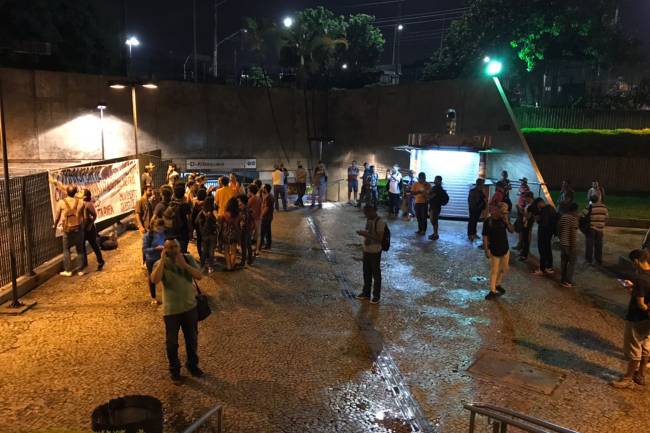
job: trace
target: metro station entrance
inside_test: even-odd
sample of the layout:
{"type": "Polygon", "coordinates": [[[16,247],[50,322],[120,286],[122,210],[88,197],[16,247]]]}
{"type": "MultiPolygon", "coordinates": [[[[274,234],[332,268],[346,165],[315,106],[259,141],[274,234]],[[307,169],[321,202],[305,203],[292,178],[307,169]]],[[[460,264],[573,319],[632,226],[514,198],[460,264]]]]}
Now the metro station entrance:
{"type": "Polygon", "coordinates": [[[485,152],[489,148],[491,140],[489,136],[464,136],[444,134],[418,134],[409,134],[409,145],[396,147],[396,149],[410,152],[410,169],[416,173],[425,172],[428,183],[433,183],[435,176],[443,176],[443,186],[449,195],[449,203],[442,208],[441,216],[451,218],[469,218],[469,212],[467,200],[469,191],[478,177],[484,177],[485,167],[482,163],[481,152],[485,152]]]}

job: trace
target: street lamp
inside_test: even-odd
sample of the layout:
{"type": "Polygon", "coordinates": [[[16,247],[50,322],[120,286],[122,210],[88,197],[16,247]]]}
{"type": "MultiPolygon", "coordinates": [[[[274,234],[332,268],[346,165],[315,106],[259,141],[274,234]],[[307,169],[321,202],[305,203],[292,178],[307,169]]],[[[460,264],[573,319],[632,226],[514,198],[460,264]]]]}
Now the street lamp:
{"type": "Polygon", "coordinates": [[[140,44],[139,40],[134,36],[130,36],[125,42],[125,43],[129,48],[129,58],[133,57],[132,56],[132,47],[138,47],[140,44]]]}
{"type": "Polygon", "coordinates": [[[106,110],[107,106],[104,102],[99,102],[97,106],[98,111],[99,109],[100,115],[100,119],[101,141],[101,159],[104,160],[105,158],[105,151],[104,128],[104,110],[106,110]]]}
{"type": "Polygon", "coordinates": [[[131,87],[131,95],[132,111],[134,132],[135,154],[137,159],[139,154],[138,141],[138,124],[137,105],[136,88],[141,87],[149,89],[157,89],[158,85],[151,81],[128,81],[111,81],[107,84],[110,88],[119,90],[127,87],[131,87]]]}
{"type": "Polygon", "coordinates": [[[397,28],[398,31],[400,31],[404,30],[404,25],[400,24],[399,24],[397,28]]]}
{"type": "Polygon", "coordinates": [[[348,65],[347,63],[343,63],[341,67],[343,70],[347,70],[348,69],[348,65]]]}
{"type": "Polygon", "coordinates": [[[488,76],[493,77],[497,76],[501,73],[503,68],[503,64],[500,61],[493,59],[491,60],[490,60],[486,63],[485,72],[488,76]]]}
{"type": "Polygon", "coordinates": [[[283,24],[286,29],[287,27],[287,29],[292,27],[294,23],[294,19],[291,17],[285,17],[283,20],[283,24]]]}

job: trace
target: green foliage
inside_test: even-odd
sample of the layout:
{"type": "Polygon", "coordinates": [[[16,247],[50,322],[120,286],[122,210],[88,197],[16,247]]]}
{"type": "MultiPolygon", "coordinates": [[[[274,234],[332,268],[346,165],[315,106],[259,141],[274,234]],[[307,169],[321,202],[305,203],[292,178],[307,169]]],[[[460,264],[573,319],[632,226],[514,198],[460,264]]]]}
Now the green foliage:
{"type": "Polygon", "coordinates": [[[557,60],[584,60],[603,65],[608,65],[621,60],[624,55],[631,52],[632,42],[621,34],[613,23],[615,3],[608,0],[528,0],[524,2],[517,0],[477,0],[469,4],[469,8],[463,18],[453,22],[445,38],[442,50],[434,54],[424,73],[424,79],[456,78],[460,76],[471,76],[480,73],[480,62],[484,55],[488,54],[494,57],[501,57],[515,75],[532,71],[547,62],[557,60]]]}
{"type": "Polygon", "coordinates": [[[382,54],[385,41],[381,32],[374,24],[374,17],[363,14],[351,15],[347,17],[339,16],[320,6],[315,8],[306,9],[296,15],[293,26],[286,31],[286,36],[280,57],[282,66],[297,68],[302,85],[318,87],[361,85],[374,80],[374,69],[382,54]],[[343,64],[349,65],[345,71],[341,69],[343,64]]]}
{"type": "Polygon", "coordinates": [[[250,68],[248,73],[249,77],[248,78],[249,85],[252,87],[262,87],[267,88],[272,87],[273,83],[271,78],[262,67],[254,66],[250,68]]]}
{"type": "Polygon", "coordinates": [[[47,68],[80,72],[119,72],[121,42],[117,36],[119,34],[117,21],[112,19],[109,13],[99,10],[95,3],[84,0],[31,0],[26,2],[18,0],[2,0],[0,4],[0,14],[2,21],[0,28],[0,46],[12,46],[19,41],[36,42],[48,42],[52,44],[52,55],[37,57],[21,54],[7,54],[0,61],[6,66],[47,68]]]}
{"type": "MultiPolygon", "coordinates": [[[[606,204],[608,208],[610,218],[631,219],[639,219],[650,220],[650,196],[646,193],[617,193],[608,192],[606,195],[606,204]]],[[[574,198],[578,204],[580,209],[584,209],[588,204],[588,200],[586,191],[575,191],[574,198]]],[[[551,195],[556,203],[561,192],[557,190],[552,190],[551,195]]],[[[588,189],[587,184],[583,188],[588,189]]]]}
{"type": "Polygon", "coordinates": [[[644,136],[646,135],[650,136],[650,128],[642,129],[579,129],[557,128],[521,128],[522,133],[527,134],[562,134],[585,135],[621,136],[626,135],[644,136]]]}

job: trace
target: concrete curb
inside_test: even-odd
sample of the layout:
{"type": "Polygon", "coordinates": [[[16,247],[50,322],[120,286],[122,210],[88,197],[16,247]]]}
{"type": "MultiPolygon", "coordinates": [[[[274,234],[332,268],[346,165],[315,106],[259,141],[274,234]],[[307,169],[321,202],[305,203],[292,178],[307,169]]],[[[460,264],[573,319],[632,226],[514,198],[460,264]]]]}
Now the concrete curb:
{"type": "MultiPolygon", "coordinates": [[[[33,270],[34,275],[26,275],[20,276],[17,280],[19,298],[20,298],[48,280],[63,270],[63,256],[61,253],[33,270]]],[[[0,288],[0,305],[12,300],[12,285],[10,283],[0,288]]],[[[116,229],[118,237],[127,231],[126,224],[133,221],[134,217],[130,215],[119,221],[120,225],[116,229]]],[[[105,235],[114,229],[115,223],[111,225],[97,234],[105,235]]]]}
{"type": "Polygon", "coordinates": [[[615,227],[636,228],[646,229],[650,228],[650,220],[640,219],[611,218],[607,222],[608,227],[609,226],[615,227]]]}

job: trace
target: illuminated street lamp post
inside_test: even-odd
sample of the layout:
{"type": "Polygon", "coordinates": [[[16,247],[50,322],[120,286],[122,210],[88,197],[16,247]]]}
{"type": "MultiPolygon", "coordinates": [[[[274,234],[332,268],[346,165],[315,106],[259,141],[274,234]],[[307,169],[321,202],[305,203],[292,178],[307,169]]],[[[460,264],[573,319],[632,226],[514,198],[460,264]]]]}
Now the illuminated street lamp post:
{"type": "Polygon", "coordinates": [[[101,141],[101,159],[104,160],[105,158],[105,150],[104,129],[104,111],[107,107],[105,103],[102,102],[98,103],[97,108],[99,110],[100,114],[100,119],[101,141]]]}
{"type": "Polygon", "coordinates": [[[292,17],[291,17],[288,16],[283,19],[283,23],[284,27],[288,29],[292,27],[294,23],[294,21],[292,17]]]}
{"type": "Polygon", "coordinates": [[[133,70],[132,63],[132,51],[133,47],[137,47],[140,45],[140,41],[134,36],[130,36],[125,42],[125,43],[128,47],[129,51],[128,62],[128,68],[127,75],[131,76],[133,70]]]}
{"type": "Polygon", "coordinates": [[[8,162],[8,155],[6,135],[5,116],[3,97],[2,81],[0,77],[0,141],[2,145],[3,168],[4,180],[4,199],[5,209],[7,213],[7,227],[9,238],[10,261],[12,290],[12,301],[10,305],[11,308],[19,308],[24,305],[19,301],[18,296],[17,280],[18,276],[16,261],[16,248],[13,233],[13,220],[11,207],[10,190],[10,182],[8,162]]]}
{"type": "Polygon", "coordinates": [[[130,86],[131,92],[131,101],[134,132],[135,154],[137,158],[139,154],[138,141],[138,123],[137,104],[136,87],[143,87],[149,89],[157,89],[158,87],[154,82],[148,81],[112,81],[108,83],[110,88],[120,90],[130,86]]]}

